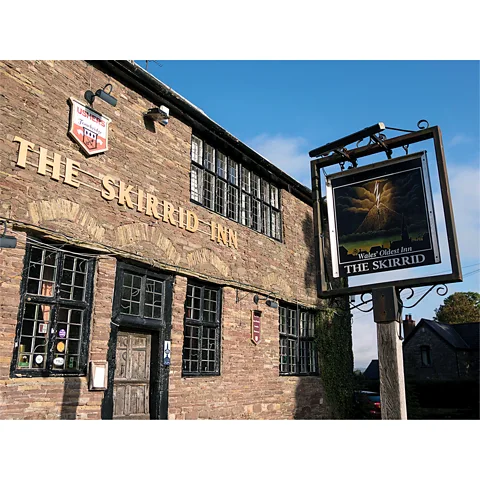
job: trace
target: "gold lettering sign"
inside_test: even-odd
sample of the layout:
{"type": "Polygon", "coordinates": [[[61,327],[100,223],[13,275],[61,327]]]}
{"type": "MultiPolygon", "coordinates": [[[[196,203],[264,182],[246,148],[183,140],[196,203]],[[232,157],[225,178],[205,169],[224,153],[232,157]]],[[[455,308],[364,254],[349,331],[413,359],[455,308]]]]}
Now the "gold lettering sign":
{"type": "Polygon", "coordinates": [[[56,153],[50,155],[46,148],[40,146],[38,152],[35,148],[35,144],[15,135],[13,142],[19,143],[16,166],[25,169],[27,164],[36,168],[38,174],[49,177],[53,180],[77,188],[81,186],[99,191],[98,187],[83,182],[78,179],[80,173],[100,181],[101,185],[100,195],[105,200],[111,202],[116,200],[118,205],[131,209],[169,224],[193,233],[198,231],[209,235],[211,240],[221,245],[236,249],[238,248],[237,232],[214,221],[201,223],[210,226],[210,232],[203,231],[199,228],[200,220],[194,212],[180,207],[176,208],[172,203],[159,199],[142,187],[128,184],[107,174],[102,177],[83,170],[79,162],[67,158],[63,160],[60,154],[56,153]],[[38,155],[38,161],[35,165],[28,160],[28,151],[38,155]]]}

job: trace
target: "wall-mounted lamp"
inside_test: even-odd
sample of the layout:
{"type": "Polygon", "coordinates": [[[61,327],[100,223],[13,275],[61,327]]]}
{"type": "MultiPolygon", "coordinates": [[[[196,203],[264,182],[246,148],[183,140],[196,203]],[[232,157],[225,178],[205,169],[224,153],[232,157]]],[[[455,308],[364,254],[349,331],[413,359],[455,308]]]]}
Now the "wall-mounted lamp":
{"type": "Polygon", "coordinates": [[[85,92],[84,97],[92,107],[95,97],[98,97],[107,103],[115,107],[117,103],[117,99],[110,95],[113,88],[111,84],[106,84],[103,89],[99,89],[94,93],[89,90],[85,92]],[[110,87],[107,93],[107,87],[110,87]]]}
{"type": "Polygon", "coordinates": [[[163,106],[151,108],[144,114],[144,117],[157,122],[165,126],[168,124],[169,118],[169,108],[166,107],[162,105],[163,106]]]}
{"type": "Polygon", "coordinates": [[[277,309],[279,306],[278,302],[277,302],[272,299],[268,297],[264,297],[262,298],[258,296],[260,295],[255,294],[253,298],[254,302],[254,303],[258,305],[260,299],[265,300],[265,304],[268,306],[272,308],[277,309]]]}
{"type": "Polygon", "coordinates": [[[4,228],[3,232],[0,236],[0,249],[3,248],[16,248],[17,240],[15,237],[6,235],[7,226],[7,222],[5,220],[1,220],[0,222],[3,224],[4,228]]]}

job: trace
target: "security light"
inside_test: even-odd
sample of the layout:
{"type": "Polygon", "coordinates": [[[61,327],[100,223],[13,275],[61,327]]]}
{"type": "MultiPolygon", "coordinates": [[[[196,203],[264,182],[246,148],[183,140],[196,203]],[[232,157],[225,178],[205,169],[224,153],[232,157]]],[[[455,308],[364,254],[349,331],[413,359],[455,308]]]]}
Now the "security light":
{"type": "Polygon", "coordinates": [[[272,308],[277,309],[279,305],[276,301],[269,299],[267,299],[265,303],[266,303],[266,305],[272,308]]]}
{"type": "Polygon", "coordinates": [[[117,103],[117,99],[110,95],[113,88],[111,84],[106,84],[103,89],[99,89],[94,93],[89,90],[85,92],[84,97],[92,107],[95,97],[98,97],[107,103],[115,107],[117,103]],[[109,92],[105,91],[109,87],[111,88],[107,91],[109,92]]]}
{"type": "Polygon", "coordinates": [[[279,307],[278,302],[275,301],[267,297],[260,298],[259,295],[255,294],[253,299],[255,304],[259,305],[258,304],[260,299],[265,300],[265,304],[270,307],[276,309],[279,307]]]}
{"type": "Polygon", "coordinates": [[[165,126],[168,124],[169,118],[169,109],[163,105],[159,107],[150,108],[144,115],[146,119],[147,118],[157,122],[165,126]]]}

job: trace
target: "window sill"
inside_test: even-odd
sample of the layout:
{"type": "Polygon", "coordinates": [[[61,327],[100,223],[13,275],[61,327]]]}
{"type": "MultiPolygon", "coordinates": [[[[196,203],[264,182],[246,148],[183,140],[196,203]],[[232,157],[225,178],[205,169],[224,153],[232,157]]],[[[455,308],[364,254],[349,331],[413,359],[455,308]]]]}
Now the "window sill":
{"type": "Polygon", "coordinates": [[[49,378],[68,377],[87,377],[86,369],[79,371],[71,372],[65,373],[67,372],[51,372],[32,370],[18,370],[11,373],[10,378],[27,378],[38,377],[49,378]]]}

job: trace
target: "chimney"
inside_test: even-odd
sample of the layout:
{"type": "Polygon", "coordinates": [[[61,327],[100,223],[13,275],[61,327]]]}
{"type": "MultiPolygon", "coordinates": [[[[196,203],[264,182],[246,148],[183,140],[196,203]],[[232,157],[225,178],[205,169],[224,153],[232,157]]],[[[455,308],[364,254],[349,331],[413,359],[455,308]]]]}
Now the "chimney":
{"type": "Polygon", "coordinates": [[[412,319],[412,315],[410,314],[406,314],[405,316],[405,320],[403,321],[404,339],[408,337],[415,327],[416,322],[412,319]]]}

